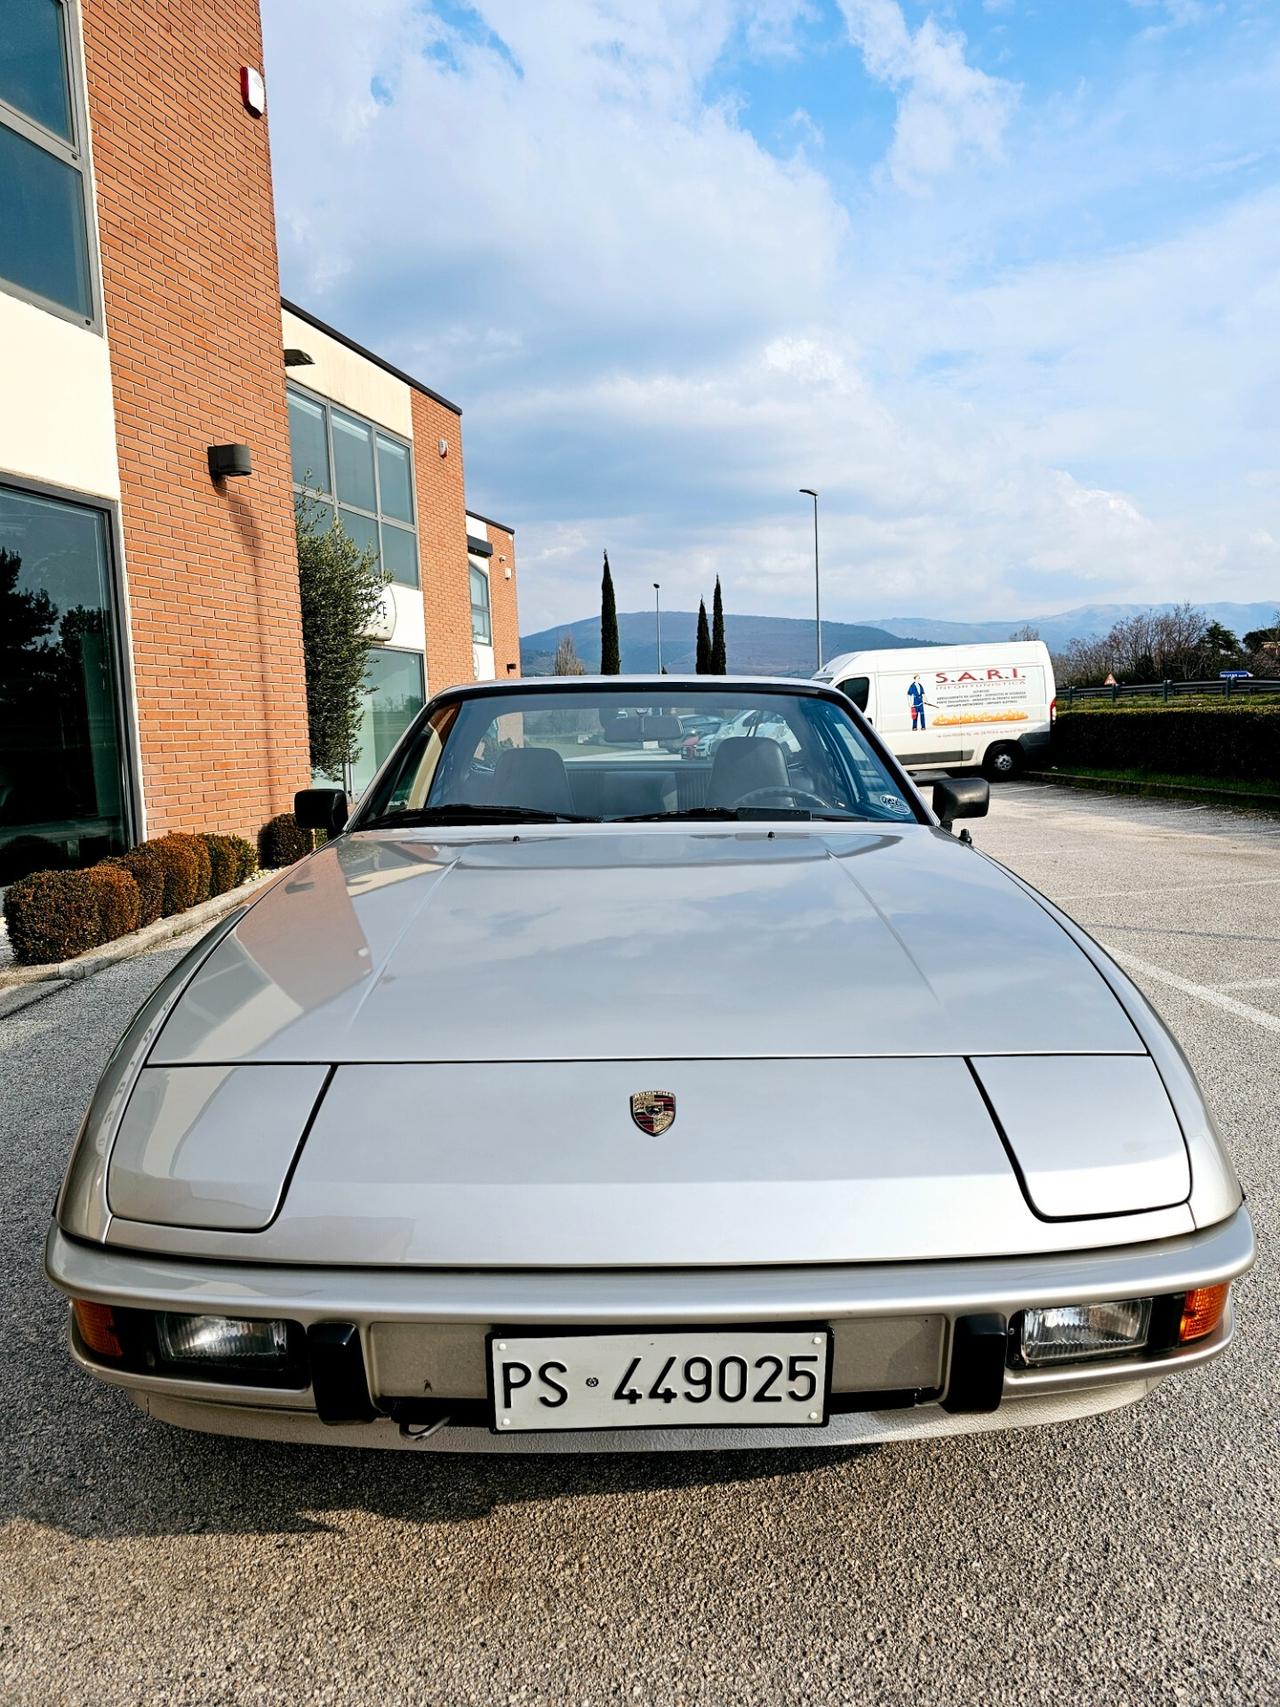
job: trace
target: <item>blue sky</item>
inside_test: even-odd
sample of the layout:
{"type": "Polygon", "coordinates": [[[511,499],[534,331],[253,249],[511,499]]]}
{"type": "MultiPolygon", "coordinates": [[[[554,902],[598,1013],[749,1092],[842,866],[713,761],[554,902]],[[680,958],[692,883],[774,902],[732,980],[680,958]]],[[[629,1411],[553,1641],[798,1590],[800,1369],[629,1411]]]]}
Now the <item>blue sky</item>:
{"type": "Polygon", "coordinates": [[[811,564],[804,484],[822,490],[825,607],[831,616],[1027,616],[1085,602],[1174,598],[1280,600],[1280,4],[1261,0],[647,0],[263,0],[285,292],[462,403],[470,502],[516,525],[524,629],[590,613],[607,545],[624,609],[641,608],[654,578],[671,606],[693,605],[719,572],[732,609],[807,615],[811,564]]]}

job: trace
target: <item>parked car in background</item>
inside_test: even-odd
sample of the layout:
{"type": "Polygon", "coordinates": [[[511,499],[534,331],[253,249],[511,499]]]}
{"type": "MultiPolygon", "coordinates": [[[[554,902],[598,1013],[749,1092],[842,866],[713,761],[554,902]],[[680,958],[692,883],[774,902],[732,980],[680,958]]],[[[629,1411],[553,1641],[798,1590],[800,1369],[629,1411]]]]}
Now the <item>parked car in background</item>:
{"type": "Polygon", "coordinates": [[[1250,1218],[1190,1068],[1140,992],[1085,932],[952,829],[988,806],[982,778],[939,780],[930,807],[841,691],[811,682],[606,677],[475,684],[439,693],[411,725],[355,810],[332,789],[301,792],[296,816],[331,839],[207,935],[161,983],[112,1055],[77,1139],[47,1245],[47,1273],[69,1300],[72,1356],[161,1420],[232,1435],[430,1451],[609,1451],[890,1441],[1077,1418],[1139,1400],[1165,1377],[1212,1360],[1232,1337],[1230,1283],[1253,1260],[1250,1218]],[[709,759],[677,760],[660,748],[705,706],[732,725],[709,759]],[[587,725],[600,739],[582,748],[565,731],[587,725]]]}
{"type": "Polygon", "coordinates": [[[1012,777],[1027,764],[1045,763],[1056,711],[1056,690],[1050,654],[1042,641],[872,650],[844,654],[829,662],[815,679],[832,682],[853,701],[907,769],[980,767],[992,779],[1012,777]]]}

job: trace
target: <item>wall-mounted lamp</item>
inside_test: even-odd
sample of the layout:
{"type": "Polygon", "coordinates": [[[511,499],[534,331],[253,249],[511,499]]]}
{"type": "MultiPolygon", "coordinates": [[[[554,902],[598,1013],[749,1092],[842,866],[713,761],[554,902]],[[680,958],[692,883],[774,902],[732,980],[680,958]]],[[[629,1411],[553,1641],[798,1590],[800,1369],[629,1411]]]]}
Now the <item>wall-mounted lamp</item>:
{"type": "Polygon", "coordinates": [[[303,349],[295,347],[286,347],[283,352],[284,366],[288,368],[314,365],[314,358],[303,349]]]}
{"type": "Polygon", "coordinates": [[[442,437],[438,440],[438,448],[439,454],[442,458],[447,457],[449,450],[449,445],[446,438],[442,437]]]}
{"type": "Polygon", "coordinates": [[[252,473],[251,452],[246,444],[232,444],[209,445],[207,453],[210,476],[215,480],[221,480],[226,478],[247,476],[252,473]]]}

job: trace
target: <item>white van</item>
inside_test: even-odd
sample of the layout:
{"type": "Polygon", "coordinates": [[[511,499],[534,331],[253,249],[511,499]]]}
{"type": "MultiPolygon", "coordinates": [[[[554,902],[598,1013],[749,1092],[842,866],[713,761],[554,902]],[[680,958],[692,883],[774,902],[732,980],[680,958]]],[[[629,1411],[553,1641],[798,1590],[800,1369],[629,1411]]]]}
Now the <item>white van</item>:
{"type": "Polygon", "coordinates": [[[1045,763],[1057,704],[1054,676],[1048,649],[1042,641],[1015,642],[870,650],[845,654],[829,662],[815,679],[831,682],[855,702],[905,768],[980,766],[993,779],[1014,776],[1023,765],[1045,763]]]}

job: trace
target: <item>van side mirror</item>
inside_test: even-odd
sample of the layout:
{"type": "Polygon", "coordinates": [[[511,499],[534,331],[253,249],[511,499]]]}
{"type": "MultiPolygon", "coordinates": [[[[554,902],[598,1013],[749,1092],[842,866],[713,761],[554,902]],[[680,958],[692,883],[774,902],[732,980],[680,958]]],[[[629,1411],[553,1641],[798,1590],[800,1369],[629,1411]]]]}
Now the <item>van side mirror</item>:
{"type": "Polygon", "coordinates": [[[990,784],[983,778],[966,777],[962,778],[949,777],[937,780],[933,785],[932,805],[942,827],[949,832],[956,819],[986,816],[989,810],[990,784]]]}
{"type": "Polygon", "coordinates": [[[323,832],[330,837],[339,834],[344,828],[350,816],[351,810],[349,797],[344,790],[328,788],[308,788],[294,793],[294,817],[301,828],[323,832]]]}

